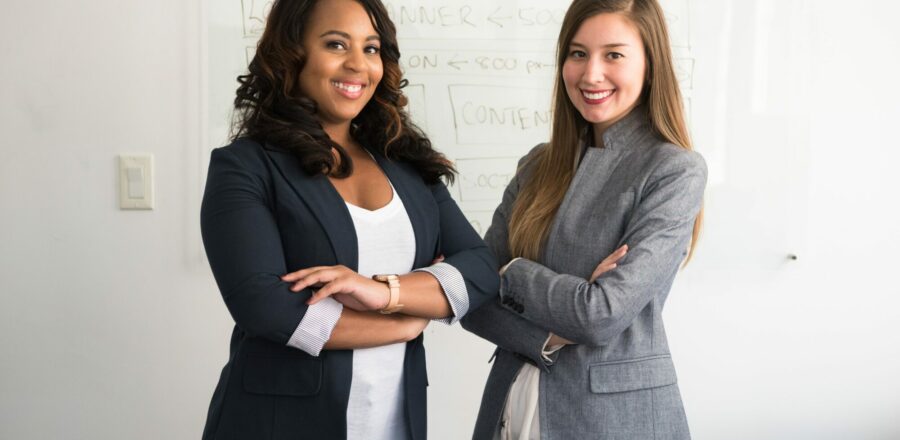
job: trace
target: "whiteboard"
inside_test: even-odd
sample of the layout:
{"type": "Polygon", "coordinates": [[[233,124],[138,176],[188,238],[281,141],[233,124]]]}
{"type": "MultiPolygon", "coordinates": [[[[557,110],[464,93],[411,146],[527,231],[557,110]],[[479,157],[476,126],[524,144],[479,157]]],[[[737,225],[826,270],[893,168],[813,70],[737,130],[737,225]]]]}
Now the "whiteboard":
{"type": "MultiPolygon", "coordinates": [[[[548,139],[552,114],[551,97],[555,71],[555,43],[569,0],[526,0],[497,2],[392,0],[383,2],[398,30],[402,69],[410,85],[403,91],[409,98],[408,110],[414,122],[426,132],[436,148],[453,160],[459,172],[459,178],[452,190],[453,195],[475,228],[483,234],[508,182],[513,176],[518,159],[535,145],[548,139]]],[[[209,102],[210,147],[225,144],[236,76],[243,73],[254,52],[254,46],[262,31],[271,0],[235,0],[231,2],[219,2],[210,9],[209,51],[210,63],[209,102]]],[[[694,61],[690,47],[689,0],[667,0],[664,4],[670,23],[679,79],[686,96],[686,105],[690,108],[694,61]]]]}
{"type": "MultiPolygon", "coordinates": [[[[696,439],[900,439],[896,410],[900,405],[900,335],[893,323],[900,322],[900,284],[895,281],[900,218],[896,192],[900,185],[900,153],[894,128],[900,119],[900,58],[900,28],[893,23],[900,10],[895,1],[863,0],[852,8],[836,0],[661,0],[670,28],[677,72],[695,148],[706,158],[710,173],[706,196],[706,222],[695,259],[677,278],[664,316],[692,431],[696,439]]],[[[398,31],[411,114],[440,150],[455,162],[461,176],[450,191],[478,232],[484,232],[521,155],[549,137],[550,99],[555,66],[554,45],[567,0],[385,0],[398,31]]],[[[426,332],[430,376],[429,431],[432,438],[451,439],[470,437],[488,368],[491,345],[458,329],[432,325],[426,332]]],[[[222,0],[209,7],[208,149],[224,144],[236,76],[243,73],[266,14],[266,0],[222,0]]]]}

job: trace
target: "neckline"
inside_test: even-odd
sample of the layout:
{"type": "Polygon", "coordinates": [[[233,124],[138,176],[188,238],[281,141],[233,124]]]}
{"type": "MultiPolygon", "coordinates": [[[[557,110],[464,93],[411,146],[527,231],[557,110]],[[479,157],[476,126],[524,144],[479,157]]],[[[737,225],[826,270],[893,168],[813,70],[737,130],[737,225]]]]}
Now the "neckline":
{"type": "Polygon", "coordinates": [[[373,210],[367,209],[351,203],[345,200],[343,201],[351,211],[367,214],[379,214],[387,211],[394,206],[396,206],[399,199],[396,190],[388,178],[389,184],[391,188],[392,193],[390,201],[386,204],[380,207],[373,210]]]}

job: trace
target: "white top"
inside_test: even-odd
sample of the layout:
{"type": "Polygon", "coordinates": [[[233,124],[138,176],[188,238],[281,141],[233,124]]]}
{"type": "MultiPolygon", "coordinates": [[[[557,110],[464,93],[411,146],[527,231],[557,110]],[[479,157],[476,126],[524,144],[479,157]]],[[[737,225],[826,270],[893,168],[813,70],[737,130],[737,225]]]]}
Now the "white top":
{"type": "MultiPolygon", "coordinates": [[[[531,364],[526,362],[519,371],[510,389],[501,419],[500,429],[495,433],[495,440],[540,440],[540,432],[539,389],[541,370],[531,364]]],[[[547,337],[542,352],[543,359],[548,365],[553,363],[551,355],[561,349],[562,345],[548,346],[550,336],[547,337]]]]}
{"type": "MultiPolygon", "coordinates": [[[[351,387],[347,411],[347,440],[407,440],[409,436],[404,414],[403,371],[406,343],[397,343],[379,347],[354,350],[351,387]]],[[[407,274],[413,267],[415,255],[415,238],[413,229],[400,197],[394,191],[391,201],[384,207],[371,211],[347,203],[356,231],[358,242],[358,273],[368,278],[376,274],[407,274]]]]}
{"type": "MultiPolygon", "coordinates": [[[[405,342],[376,348],[354,350],[351,393],[347,411],[348,439],[406,439],[408,430],[403,417],[402,371],[405,354],[405,342]]],[[[402,201],[392,184],[392,200],[384,207],[371,211],[345,202],[352,219],[358,240],[358,273],[364,276],[379,274],[407,274],[415,263],[415,234],[402,201]]],[[[342,313],[343,305],[330,297],[309,307],[287,344],[315,356],[319,356],[342,313]]],[[[453,317],[433,320],[449,325],[455,323],[468,312],[469,304],[467,289],[463,275],[454,267],[444,261],[414,270],[429,273],[436,278],[447,298],[453,312],[453,317]]]]}

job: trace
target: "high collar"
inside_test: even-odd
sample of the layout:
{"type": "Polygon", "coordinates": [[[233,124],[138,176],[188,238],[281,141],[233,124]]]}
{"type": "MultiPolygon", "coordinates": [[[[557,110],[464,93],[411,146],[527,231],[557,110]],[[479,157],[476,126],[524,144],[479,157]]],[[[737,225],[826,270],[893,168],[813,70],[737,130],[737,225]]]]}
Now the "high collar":
{"type": "MultiPolygon", "coordinates": [[[[620,120],[616,122],[606,130],[602,136],[603,140],[603,148],[612,150],[622,149],[634,144],[637,139],[646,133],[646,128],[650,123],[646,106],[642,105],[636,107],[624,117],[620,120]]],[[[593,126],[589,125],[585,137],[586,145],[590,146],[593,142],[593,126]]]]}

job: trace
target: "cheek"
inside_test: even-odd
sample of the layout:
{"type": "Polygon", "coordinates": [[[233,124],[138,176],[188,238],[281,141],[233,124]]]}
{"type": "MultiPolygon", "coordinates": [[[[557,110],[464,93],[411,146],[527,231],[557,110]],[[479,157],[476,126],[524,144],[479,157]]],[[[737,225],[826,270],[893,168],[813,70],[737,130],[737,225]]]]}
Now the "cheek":
{"type": "Polygon", "coordinates": [[[635,65],[631,72],[629,72],[629,75],[632,79],[632,85],[636,93],[639,94],[641,93],[647,78],[647,71],[645,62],[635,65]]]}
{"type": "Polygon", "coordinates": [[[306,92],[311,92],[319,87],[318,82],[325,76],[322,71],[322,63],[312,58],[308,58],[305,63],[303,69],[301,70],[299,80],[301,88],[306,92]]]}
{"type": "Polygon", "coordinates": [[[372,69],[371,74],[371,80],[376,87],[380,83],[384,76],[383,66],[379,65],[372,69]]]}
{"type": "Polygon", "coordinates": [[[579,74],[576,67],[571,63],[566,62],[563,66],[562,73],[562,77],[565,87],[569,89],[577,84],[578,80],[579,74]]]}
{"type": "Polygon", "coordinates": [[[376,57],[371,57],[367,58],[367,68],[368,72],[367,75],[370,82],[376,85],[381,82],[384,76],[384,62],[380,55],[376,57]]]}
{"type": "Polygon", "coordinates": [[[574,96],[580,93],[578,89],[578,84],[581,77],[581,71],[574,65],[570,63],[566,63],[563,67],[562,76],[563,81],[566,91],[570,98],[574,99],[574,96]]]}

